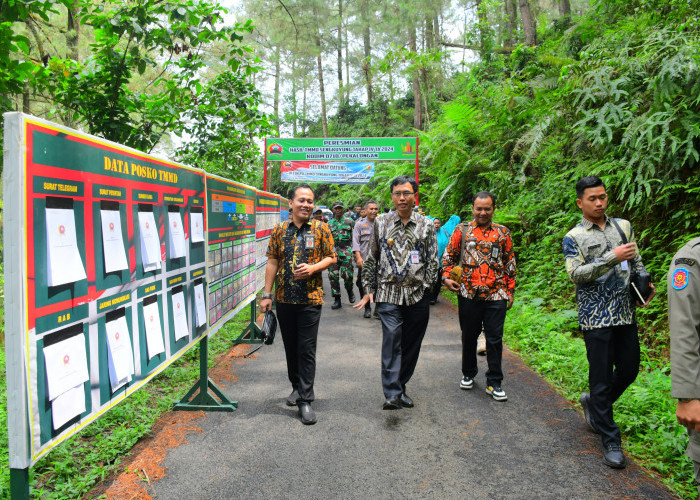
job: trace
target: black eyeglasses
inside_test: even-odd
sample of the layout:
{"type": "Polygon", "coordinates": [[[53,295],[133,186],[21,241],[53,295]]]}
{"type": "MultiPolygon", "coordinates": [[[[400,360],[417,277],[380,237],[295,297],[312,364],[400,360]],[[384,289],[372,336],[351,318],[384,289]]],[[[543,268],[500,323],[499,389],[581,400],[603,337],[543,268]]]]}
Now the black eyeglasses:
{"type": "Polygon", "coordinates": [[[414,192],[410,191],[395,191],[397,192],[392,192],[392,195],[398,198],[402,197],[407,198],[415,194],[414,192]]]}

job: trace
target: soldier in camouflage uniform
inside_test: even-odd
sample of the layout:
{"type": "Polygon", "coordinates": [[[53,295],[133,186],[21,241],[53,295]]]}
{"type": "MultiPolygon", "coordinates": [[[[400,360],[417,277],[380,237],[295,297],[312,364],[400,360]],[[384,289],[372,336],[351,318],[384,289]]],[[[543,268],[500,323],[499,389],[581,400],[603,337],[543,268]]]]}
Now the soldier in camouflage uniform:
{"type": "Polygon", "coordinates": [[[336,200],[331,207],[335,217],[328,222],[334,239],[338,258],[336,263],[329,269],[329,278],[331,285],[331,290],[335,301],[332,306],[332,310],[342,307],[341,301],[340,278],[342,277],[344,284],[348,294],[350,303],[354,303],[355,299],[353,287],[352,238],[354,223],[352,219],[344,215],[344,207],[342,202],[336,200]]]}

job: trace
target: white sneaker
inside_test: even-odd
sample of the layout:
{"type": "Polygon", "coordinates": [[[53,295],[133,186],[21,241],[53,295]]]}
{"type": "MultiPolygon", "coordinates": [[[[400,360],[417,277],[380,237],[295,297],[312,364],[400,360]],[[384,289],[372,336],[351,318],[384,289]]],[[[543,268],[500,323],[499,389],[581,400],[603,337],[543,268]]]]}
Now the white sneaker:
{"type": "Polygon", "coordinates": [[[494,400],[499,401],[507,401],[507,395],[502,389],[500,385],[490,385],[485,388],[486,392],[492,396],[494,400]]]}
{"type": "Polygon", "coordinates": [[[461,380],[459,385],[461,389],[466,390],[472,389],[474,386],[474,380],[466,376],[464,376],[461,380]]]}

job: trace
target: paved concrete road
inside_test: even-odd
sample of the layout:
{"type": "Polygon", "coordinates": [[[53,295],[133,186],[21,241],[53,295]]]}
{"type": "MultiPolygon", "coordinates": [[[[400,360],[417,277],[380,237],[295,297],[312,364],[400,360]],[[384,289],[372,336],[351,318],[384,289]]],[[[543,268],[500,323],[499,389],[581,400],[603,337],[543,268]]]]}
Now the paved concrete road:
{"type": "Polygon", "coordinates": [[[344,308],[332,311],[326,282],[326,304],[323,309],[318,345],[315,408],[319,422],[312,426],[301,425],[295,409],[285,406],[284,400],[290,391],[281,337],[236,371],[238,380],[224,388],[240,405],[235,413],[209,413],[200,424],[204,433],[188,436],[188,443],[170,451],[165,463],[168,475],[152,485],[152,493],[159,499],[311,498],[437,498],[442,499],[515,498],[673,498],[669,491],[634,465],[620,472],[603,466],[598,437],[588,431],[582,415],[507,350],[504,355],[504,388],[510,400],[498,403],[484,392],[485,359],[481,358],[475,389],[468,391],[459,390],[461,347],[455,309],[444,300],[431,308],[431,318],[416,371],[407,389],[417,407],[395,411],[382,411],[383,396],[380,381],[380,322],[351,309],[343,292],[344,308]]]}

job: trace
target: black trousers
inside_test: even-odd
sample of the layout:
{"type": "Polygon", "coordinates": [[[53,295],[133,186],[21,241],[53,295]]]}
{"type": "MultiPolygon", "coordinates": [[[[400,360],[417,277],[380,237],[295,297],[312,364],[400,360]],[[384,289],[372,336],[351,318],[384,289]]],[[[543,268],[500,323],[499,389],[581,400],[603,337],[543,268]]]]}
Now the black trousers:
{"type": "Polygon", "coordinates": [[[620,431],[613,418],[613,404],[636,378],[639,371],[640,353],[637,324],[594,329],[583,332],[586,347],[589,366],[590,411],[595,424],[600,431],[602,440],[604,446],[621,443],[620,431]]]}
{"type": "Polygon", "coordinates": [[[458,296],[458,311],[460,326],[462,334],[462,375],[473,379],[478,373],[476,348],[478,337],[482,330],[482,325],[485,335],[488,370],[486,374],[487,385],[499,385],[503,379],[502,366],[502,348],[503,330],[507,309],[507,300],[483,301],[458,296]]]}
{"type": "Polygon", "coordinates": [[[293,388],[299,392],[298,402],[310,402],[314,400],[314,385],[316,361],[316,353],[318,329],[321,315],[321,305],[278,303],[276,305],[277,316],[285,350],[288,372],[288,376],[293,388]]]}
{"type": "Polygon", "coordinates": [[[364,289],[362,285],[362,270],[363,268],[358,266],[358,269],[356,281],[356,285],[358,289],[360,300],[365,294],[364,289]]]}
{"type": "Polygon", "coordinates": [[[418,359],[423,338],[425,334],[429,319],[429,307],[430,293],[426,291],[422,299],[414,305],[400,305],[384,302],[377,303],[376,309],[382,324],[382,349],[381,354],[383,391],[386,398],[393,398],[399,396],[406,391],[406,385],[413,375],[418,359]]]}

